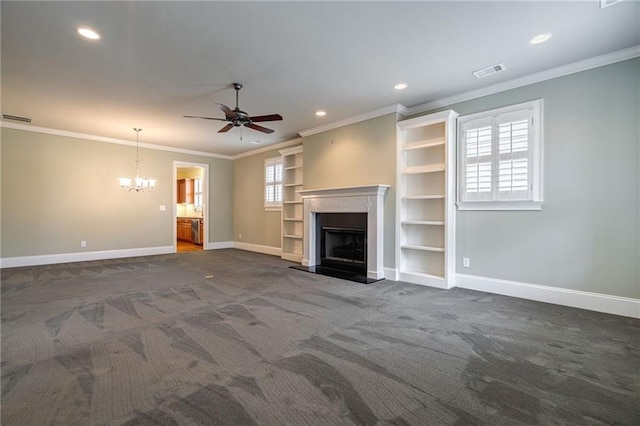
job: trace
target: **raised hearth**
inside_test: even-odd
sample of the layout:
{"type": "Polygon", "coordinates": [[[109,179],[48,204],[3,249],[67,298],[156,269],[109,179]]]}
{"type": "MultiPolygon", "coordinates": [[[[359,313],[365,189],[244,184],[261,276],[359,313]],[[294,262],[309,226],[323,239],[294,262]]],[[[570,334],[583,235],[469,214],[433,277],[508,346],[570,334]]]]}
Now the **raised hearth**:
{"type": "MultiPolygon", "coordinates": [[[[359,229],[365,228],[364,239],[365,247],[360,247],[366,256],[366,262],[360,265],[367,278],[377,280],[384,278],[383,261],[383,227],[384,223],[383,212],[383,197],[389,185],[370,185],[368,186],[348,187],[298,191],[302,196],[304,207],[304,244],[302,265],[308,267],[323,266],[320,240],[323,234],[319,228],[317,215],[327,213],[366,213],[366,225],[359,229]]],[[[338,250],[339,256],[329,256],[333,258],[341,257],[343,265],[351,263],[352,267],[358,264],[349,257],[355,258],[359,252],[357,246],[360,239],[355,231],[350,237],[333,235],[332,237],[343,238],[345,243],[338,250]],[[353,251],[348,253],[347,247],[353,247],[353,251]]],[[[345,228],[354,231],[353,227],[346,226],[345,228]]]]}

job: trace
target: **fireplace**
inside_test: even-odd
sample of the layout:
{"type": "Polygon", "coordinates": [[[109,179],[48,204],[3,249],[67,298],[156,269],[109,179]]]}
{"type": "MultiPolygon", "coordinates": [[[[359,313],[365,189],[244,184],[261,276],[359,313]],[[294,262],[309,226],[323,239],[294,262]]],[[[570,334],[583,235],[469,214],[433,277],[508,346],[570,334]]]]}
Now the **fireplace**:
{"type": "Polygon", "coordinates": [[[302,197],[304,212],[303,266],[309,269],[322,268],[329,263],[333,269],[338,261],[338,266],[344,269],[357,269],[369,282],[384,279],[383,255],[384,251],[383,240],[384,224],[383,214],[384,206],[384,195],[389,185],[369,185],[365,186],[334,188],[298,191],[302,197]],[[337,247],[323,253],[322,244],[323,235],[326,243],[327,239],[337,247]],[[340,219],[336,224],[335,218],[340,219]],[[336,229],[322,229],[323,227],[336,229]]]}
{"type": "Polygon", "coordinates": [[[367,213],[320,213],[315,215],[317,222],[316,229],[319,234],[316,240],[317,248],[316,253],[319,258],[317,264],[325,267],[356,272],[366,275],[367,265],[367,213]]]}

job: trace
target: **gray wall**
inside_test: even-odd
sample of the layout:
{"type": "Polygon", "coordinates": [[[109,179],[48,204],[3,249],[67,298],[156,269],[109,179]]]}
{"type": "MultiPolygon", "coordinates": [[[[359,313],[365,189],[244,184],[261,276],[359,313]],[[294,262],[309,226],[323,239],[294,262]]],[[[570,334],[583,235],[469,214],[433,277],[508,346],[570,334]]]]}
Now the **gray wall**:
{"type": "Polygon", "coordinates": [[[277,149],[234,160],[234,206],[233,213],[234,217],[233,240],[240,242],[278,248],[281,248],[281,211],[266,211],[264,205],[264,159],[281,156],[277,149]]]}
{"type": "Polygon", "coordinates": [[[173,245],[173,160],[210,164],[210,194],[208,242],[231,241],[232,213],[233,162],[229,160],[140,148],[140,175],[157,177],[159,186],[153,192],[136,194],[122,191],[116,179],[121,176],[131,176],[135,171],[135,147],[12,129],[1,128],[1,224],[2,230],[1,253],[2,258],[109,250],[158,247],[173,245]],[[87,248],[80,248],[80,240],[87,240],[87,248]],[[166,212],[158,209],[161,204],[168,206],[166,212]]]}
{"type": "MultiPolygon", "coordinates": [[[[541,212],[466,211],[457,212],[456,269],[458,273],[640,299],[640,110],[640,59],[634,59],[484,97],[438,109],[430,112],[451,108],[464,115],[536,99],[544,98],[544,204],[541,212]],[[471,268],[462,268],[462,257],[470,257],[471,268]]],[[[395,113],[304,138],[304,188],[311,189],[381,183],[393,185],[385,200],[385,267],[395,267],[395,113]]],[[[279,230],[278,218],[270,218],[258,208],[239,198],[251,194],[253,181],[262,182],[263,160],[272,152],[236,161],[235,219],[252,212],[256,237],[245,237],[258,244],[280,246],[276,236],[266,238],[264,227],[279,230]]],[[[250,196],[261,201],[261,192],[250,196]]]]}
{"type": "MultiPolygon", "coordinates": [[[[544,99],[544,210],[537,212],[495,212],[466,211],[457,213],[456,270],[460,273],[640,299],[640,59],[635,59],[449,106],[463,115],[540,98],[544,99]],[[471,258],[471,268],[462,268],[462,256],[471,258]]],[[[131,173],[136,148],[2,128],[1,154],[2,176],[1,192],[2,257],[79,252],[79,240],[88,240],[88,251],[172,245],[172,219],[170,211],[159,212],[160,203],[171,207],[172,160],[210,163],[210,242],[233,240],[280,248],[280,212],[265,212],[262,202],[264,159],[280,154],[275,150],[232,161],[153,150],[141,149],[142,174],[156,175],[160,180],[158,191],[146,194],[123,193],[114,179],[131,173]]],[[[393,185],[385,200],[385,267],[395,267],[395,113],[304,138],[304,189],[383,183],[393,185]]]]}
{"type": "Polygon", "coordinates": [[[544,99],[544,203],[542,212],[461,211],[457,213],[456,271],[461,273],[640,299],[640,229],[639,225],[640,213],[640,126],[640,59],[634,59],[446,107],[464,115],[540,98],[544,99]],[[462,268],[462,257],[470,257],[471,268],[462,268]]]}
{"type": "Polygon", "coordinates": [[[322,189],[336,187],[382,184],[391,185],[385,194],[384,207],[384,268],[395,268],[396,170],[396,129],[397,115],[393,113],[303,138],[304,154],[304,189],[322,189]]]}

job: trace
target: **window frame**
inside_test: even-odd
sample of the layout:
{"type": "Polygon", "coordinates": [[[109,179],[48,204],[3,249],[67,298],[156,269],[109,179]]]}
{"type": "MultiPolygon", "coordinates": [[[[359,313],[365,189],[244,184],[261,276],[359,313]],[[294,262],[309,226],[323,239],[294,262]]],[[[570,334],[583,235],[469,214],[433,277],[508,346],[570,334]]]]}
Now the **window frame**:
{"type": "Polygon", "coordinates": [[[264,159],[264,170],[263,174],[264,184],[264,192],[263,199],[265,211],[280,211],[282,207],[284,171],[282,156],[264,159]],[[274,186],[274,201],[269,201],[268,199],[269,187],[274,186]],[[274,180],[269,182],[269,174],[268,167],[274,167],[274,180]],[[280,166],[280,180],[277,179],[278,174],[276,169],[280,166]],[[278,194],[280,195],[278,200],[278,194]]]}
{"type": "Polygon", "coordinates": [[[194,211],[201,211],[203,208],[203,202],[204,198],[203,191],[203,178],[194,178],[194,211]]]}
{"type": "MultiPolygon", "coordinates": [[[[543,99],[530,101],[459,117],[457,125],[457,206],[458,210],[541,210],[543,202],[543,127],[543,99]],[[527,114],[530,121],[528,128],[527,150],[526,154],[515,154],[515,150],[509,153],[511,160],[527,157],[527,167],[529,187],[525,199],[507,199],[516,193],[510,191],[501,193],[506,198],[501,198],[500,183],[500,168],[501,156],[506,155],[500,152],[500,137],[501,117],[509,116],[527,114]],[[481,122],[490,123],[491,129],[491,153],[485,156],[485,163],[490,160],[491,168],[491,190],[482,194],[471,194],[466,192],[466,172],[469,162],[465,156],[467,149],[467,141],[465,137],[465,130],[469,124],[481,122]]],[[[480,185],[480,175],[478,171],[478,185],[480,185]]],[[[479,159],[476,164],[480,165],[479,159]]]]}

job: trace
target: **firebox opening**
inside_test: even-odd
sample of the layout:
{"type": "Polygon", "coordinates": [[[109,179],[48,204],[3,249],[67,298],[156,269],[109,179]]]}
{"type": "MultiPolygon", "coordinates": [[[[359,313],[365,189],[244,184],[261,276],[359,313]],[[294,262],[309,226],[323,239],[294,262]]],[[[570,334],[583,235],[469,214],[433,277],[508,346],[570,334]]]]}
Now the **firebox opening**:
{"type": "Polygon", "coordinates": [[[366,231],[346,228],[322,227],[321,257],[321,265],[342,268],[347,268],[351,270],[359,270],[366,271],[366,231]]]}
{"type": "Polygon", "coordinates": [[[319,246],[317,252],[319,258],[317,264],[325,267],[366,274],[367,268],[367,213],[323,213],[317,215],[317,225],[316,230],[319,234],[317,240],[319,246]]]}

